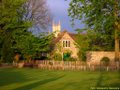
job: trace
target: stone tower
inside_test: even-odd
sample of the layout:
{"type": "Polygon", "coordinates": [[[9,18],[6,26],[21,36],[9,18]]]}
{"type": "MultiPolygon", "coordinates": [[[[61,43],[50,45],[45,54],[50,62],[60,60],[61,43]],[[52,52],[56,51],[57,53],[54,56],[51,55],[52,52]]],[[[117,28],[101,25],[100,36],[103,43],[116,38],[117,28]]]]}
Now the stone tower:
{"type": "Polygon", "coordinates": [[[61,30],[61,25],[59,20],[59,23],[54,23],[53,21],[52,26],[52,32],[54,33],[55,37],[57,37],[61,30]]]}

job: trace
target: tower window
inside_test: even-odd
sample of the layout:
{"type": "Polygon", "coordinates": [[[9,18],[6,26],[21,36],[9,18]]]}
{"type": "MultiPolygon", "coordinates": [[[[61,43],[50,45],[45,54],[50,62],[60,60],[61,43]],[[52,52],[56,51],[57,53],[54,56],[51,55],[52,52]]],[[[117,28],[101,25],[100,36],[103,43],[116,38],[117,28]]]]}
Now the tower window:
{"type": "Polygon", "coordinates": [[[70,41],[66,40],[64,40],[63,43],[63,47],[70,47],[70,41]]]}

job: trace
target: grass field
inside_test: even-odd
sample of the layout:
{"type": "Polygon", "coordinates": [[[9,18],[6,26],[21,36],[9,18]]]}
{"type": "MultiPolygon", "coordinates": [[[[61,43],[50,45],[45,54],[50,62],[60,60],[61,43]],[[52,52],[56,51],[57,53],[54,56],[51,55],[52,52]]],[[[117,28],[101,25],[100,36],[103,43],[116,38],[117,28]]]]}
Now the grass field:
{"type": "Polygon", "coordinates": [[[0,90],[89,90],[95,88],[93,87],[100,88],[114,88],[113,90],[116,88],[120,88],[120,73],[118,72],[97,72],[79,71],[52,71],[44,70],[34,69],[26,68],[22,69],[8,68],[5,69],[1,68],[0,71],[0,90]]]}

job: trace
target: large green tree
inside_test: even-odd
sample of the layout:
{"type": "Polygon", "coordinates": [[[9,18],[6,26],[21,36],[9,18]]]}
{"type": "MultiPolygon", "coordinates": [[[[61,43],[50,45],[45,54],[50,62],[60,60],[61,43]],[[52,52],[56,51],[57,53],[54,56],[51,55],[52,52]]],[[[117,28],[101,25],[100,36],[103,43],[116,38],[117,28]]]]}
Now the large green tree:
{"type": "Polygon", "coordinates": [[[52,34],[48,35],[48,33],[46,36],[46,33],[40,33],[40,35],[36,36],[29,32],[24,33],[20,31],[21,32],[16,31],[18,32],[14,32],[14,40],[13,38],[14,42],[14,43],[12,48],[17,51],[14,52],[18,52],[22,54],[27,60],[31,60],[33,58],[31,57],[36,57],[36,54],[39,54],[45,52],[49,52],[50,50],[50,46],[52,39],[52,34]]]}
{"type": "MultiPolygon", "coordinates": [[[[32,45],[36,43],[37,43],[37,47],[39,43],[44,43],[41,40],[41,42],[38,40],[39,38],[32,35],[32,32],[29,31],[32,29],[30,28],[34,29],[33,33],[36,30],[35,27],[40,27],[40,29],[45,29],[48,25],[50,20],[49,16],[49,12],[47,8],[46,3],[44,0],[10,0],[0,0],[0,55],[1,59],[5,62],[12,62],[13,60],[14,51],[14,47],[16,47],[18,50],[20,46],[21,48],[22,46],[23,51],[29,54],[29,53],[34,51],[31,48],[36,45],[32,45]]],[[[43,49],[45,49],[46,48],[40,47],[43,49]]],[[[41,45],[43,44],[39,44],[41,45]]],[[[43,40],[44,42],[44,39],[43,40]]],[[[46,46],[47,48],[47,45],[46,46]]]]}
{"type": "Polygon", "coordinates": [[[20,30],[24,30],[28,28],[30,24],[22,18],[25,11],[22,6],[25,2],[25,0],[1,0],[0,3],[0,31],[1,43],[2,41],[1,46],[2,60],[5,62],[10,62],[12,61],[12,57],[13,55],[11,45],[12,47],[12,33],[17,30],[19,31],[20,30]]]}
{"type": "Polygon", "coordinates": [[[72,0],[70,3],[70,8],[68,9],[69,13],[69,14],[72,18],[72,22],[75,19],[84,20],[82,21],[86,24],[86,28],[88,28],[92,30],[94,30],[95,33],[98,34],[99,38],[104,39],[102,43],[104,43],[104,46],[110,46],[110,48],[114,44],[110,42],[114,42],[112,41],[115,40],[115,59],[118,60],[119,58],[119,34],[120,26],[119,28],[120,18],[119,19],[120,12],[119,14],[120,8],[120,1],[118,0],[72,0]]]}

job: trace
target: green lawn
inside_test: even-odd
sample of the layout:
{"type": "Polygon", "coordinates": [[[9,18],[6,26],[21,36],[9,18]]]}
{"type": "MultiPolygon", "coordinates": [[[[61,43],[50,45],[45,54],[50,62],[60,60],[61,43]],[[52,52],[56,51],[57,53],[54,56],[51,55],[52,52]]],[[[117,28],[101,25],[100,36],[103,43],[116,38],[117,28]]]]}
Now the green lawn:
{"type": "Polygon", "coordinates": [[[89,90],[95,87],[99,88],[100,87],[109,88],[120,87],[120,73],[118,72],[97,72],[79,71],[52,71],[36,69],[25,68],[23,69],[8,68],[6,69],[0,69],[0,90],[89,90]]]}

